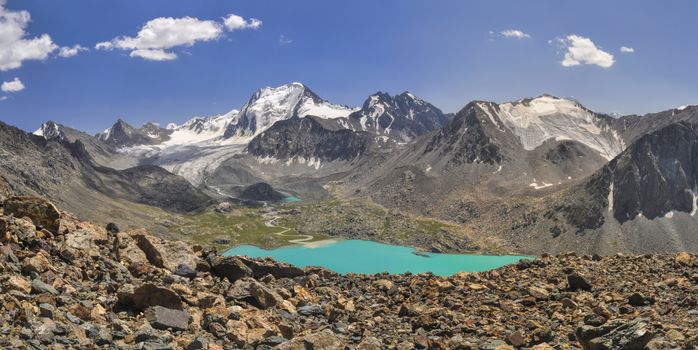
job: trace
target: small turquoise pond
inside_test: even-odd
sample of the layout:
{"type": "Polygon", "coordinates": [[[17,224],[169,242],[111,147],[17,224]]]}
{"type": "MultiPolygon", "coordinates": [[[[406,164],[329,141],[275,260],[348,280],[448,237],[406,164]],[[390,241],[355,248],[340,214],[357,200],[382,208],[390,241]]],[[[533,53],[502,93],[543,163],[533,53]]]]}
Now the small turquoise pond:
{"type": "Polygon", "coordinates": [[[257,258],[262,257],[271,257],[278,261],[286,262],[301,267],[313,265],[322,266],[342,274],[351,272],[368,274],[386,272],[397,274],[408,272],[416,273],[431,272],[436,275],[447,276],[462,272],[475,272],[489,270],[529,258],[524,256],[499,256],[456,254],[416,253],[412,247],[397,246],[362,240],[341,240],[335,241],[314,242],[307,245],[300,244],[269,250],[265,250],[254,246],[244,245],[233,248],[225,252],[225,256],[244,255],[257,258]]]}
{"type": "Polygon", "coordinates": [[[295,196],[289,196],[283,199],[284,204],[285,203],[290,203],[301,202],[302,200],[302,199],[295,196]]]}

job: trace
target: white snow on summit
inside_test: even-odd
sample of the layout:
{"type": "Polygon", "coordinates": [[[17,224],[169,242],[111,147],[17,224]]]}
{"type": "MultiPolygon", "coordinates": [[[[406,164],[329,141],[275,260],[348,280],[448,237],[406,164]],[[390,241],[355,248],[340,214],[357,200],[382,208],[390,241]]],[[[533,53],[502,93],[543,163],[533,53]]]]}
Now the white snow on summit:
{"type": "Polygon", "coordinates": [[[315,95],[301,83],[295,82],[277,87],[266,87],[257,91],[243,108],[232,124],[238,125],[237,136],[255,136],[266,130],[278,121],[288,119],[296,115],[300,117],[311,115],[323,118],[336,118],[345,117],[355,110],[347,107],[333,104],[321,99],[315,95]]]}
{"type": "Polygon", "coordinates": [[[169,124],[167,128],[173,130],[169,140],[163,143],[164,146],[171,146],[198,143],[215,140],[222,137],[228,124],[239,114],[239,110],[233,110],[225,114],[203,118],[197,117],[191,119],[181,125],[177,125],[173,123],[169,124]]]}
{"type": "Polygon", "coordinates": [[[518,137],[526,150],[532,150],[538,147],[548,140],[573,140],[581,143],[595,150],[603,157],[610,160],[618,154],[625,148],[624,143],[620,136],[600,120],[598,116],[573,100],[544,95],[536,98],[494,105],[483,102],[477,104],[501,132],[503,125],[518,137]]]}

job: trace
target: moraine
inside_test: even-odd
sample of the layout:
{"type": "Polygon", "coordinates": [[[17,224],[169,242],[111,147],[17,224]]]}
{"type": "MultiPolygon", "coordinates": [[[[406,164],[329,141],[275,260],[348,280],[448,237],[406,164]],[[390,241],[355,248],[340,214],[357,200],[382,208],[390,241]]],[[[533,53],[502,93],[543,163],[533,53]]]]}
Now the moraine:
{"type": "Polygon", "coordinates": [[[265,250],[254,246],[246,245],[235,247],[225,252],[225,256],[243,255],[254,257],[271,257],[278,261],[290,263],[301,267],[308,266],[322,266],[339,273],[358,273],[371,274],[385,272],[396,274],[408,272],[415,273],[431,272],[436,275],[448,276],[461,272],[479,272],[493,269],[528,258],[524,256],[495,256],[468,254],[443,254],[418,252],[413,248],[360,240],[328,240],[288,246],[270,250],[265,250]]]}

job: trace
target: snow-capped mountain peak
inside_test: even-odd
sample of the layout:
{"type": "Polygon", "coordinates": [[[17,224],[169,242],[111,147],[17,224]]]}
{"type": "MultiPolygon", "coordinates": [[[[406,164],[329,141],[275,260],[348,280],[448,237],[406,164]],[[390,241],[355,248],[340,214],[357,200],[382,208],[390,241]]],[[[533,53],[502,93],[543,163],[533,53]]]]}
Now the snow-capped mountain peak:
{"type": "Polygon", "coordinates": [[[606,120],[599,115],[586,108],[573,99],[557,97],[545,94],[534,98],[521,99],[516,101],[499,104],[488,102],[477,102],[477,106],[485,113],[489,120],[499,131],[503,132],[507,129],[517,136],[526,150],[532,150],[538,147],[548,140],[553,139],[558,141],[565,140],[571,140],[579,142],[595,150],[606,159],[611,159],[621,152],[625,147],[622,138],[610,128],[606,120]]]}
{"type": "Polygon", "coordinates": [[[58,139],[65,139],[65,135],[60,128],[60,125],[52,121],[49,121],[42,124],[40,128],[33,132],[34,135],[43,137],[47,140],[58,139]]]}
{"type": "Polygon", "coordinates": [[[225,133],[225,138],[236,137],[251,137],[261,133],[278,121],[296,117],[304,117],[310,115],[322,118],[338,118],[348,116],[354,109],[334,104],[322,99],[301,83],[296,82],[276,87],[266,87],[257,91],[243,107],[237,117],[229,126],[225,133]]]}
{"type": "Polygon", "coordinates": [[[191,119],[180,125],[172,123],[167,128],[173,131],[169,140],[164,143],[165,146],[174,145],[182,145],[216,140],[221,139],[227,127],[238,115],[239,111],[234,109],[227,113],[208,117],[196,117],[191,119]]]}
{"type": "Polygon", "coordinates": [[[360,110],[350,115],[349,121],[353,129],[368,132],[385,137],[394,137],[401,141],[407,142],[415,137],[438,128],[445,124],[448,119],[439,109],[408,92],[393,96],[387,93],[379,91],[369,96],[360,110]]]}

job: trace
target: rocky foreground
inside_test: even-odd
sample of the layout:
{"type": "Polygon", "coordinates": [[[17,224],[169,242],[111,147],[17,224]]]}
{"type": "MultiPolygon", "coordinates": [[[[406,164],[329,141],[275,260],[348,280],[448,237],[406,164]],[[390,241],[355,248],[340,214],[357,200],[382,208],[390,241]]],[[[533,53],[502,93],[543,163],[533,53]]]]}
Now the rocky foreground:
{"type": "Polygon", "coordinates": [[[571,255],[548,256],[483,273],[438,277],[430,275],[339,275],[321,268],[299,268],[266,260],[219,256],[215,251],[151,236],[143,230],[120,232],[116,226],[98,227],[58,211],[53,205],[39,198],[15,197],[4,201],[0,217],[0,324],[0,347],[11,349],[88,349],[92,348],[127,349],[387,349],[504,349],[521,348],[544,349],[695,349],[698,345],[698,258],[695,254],[595,257],[571,255]]]}

